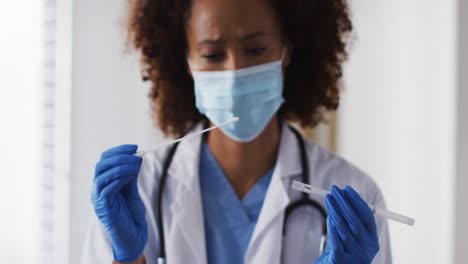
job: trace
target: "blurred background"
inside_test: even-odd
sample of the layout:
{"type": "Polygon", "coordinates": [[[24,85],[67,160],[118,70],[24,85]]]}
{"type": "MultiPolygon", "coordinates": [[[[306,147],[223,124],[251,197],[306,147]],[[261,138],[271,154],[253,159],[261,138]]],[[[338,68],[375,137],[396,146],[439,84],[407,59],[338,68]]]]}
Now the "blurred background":
{"type": "MultiPolygon", "coordinates": [[[[125,52],[125,0],[18,0],[12,1],[0,0],[0,172],[0,263],[79,263],[83,239],[91,213],[90,193],[94,166],[101,152],[108,147],[124,143],[136,143],[143,149],[151,148],[166,140],[152,124],[147,96],[149,85],[140,80],[138,58],[125,52]]],[[[468,186],[468,56],[468,0],[351,0],[355,32],[345,73],[345,87],[339,112],[331,116],[329,125],[323,125],[306,133],[352,162],[374,177],[384,193],[389,209],[417,218],[413,228],[391,222],[390,229],[394,263],[465,263],[468,258],[468,195],[464,188],[468,186]]]]}

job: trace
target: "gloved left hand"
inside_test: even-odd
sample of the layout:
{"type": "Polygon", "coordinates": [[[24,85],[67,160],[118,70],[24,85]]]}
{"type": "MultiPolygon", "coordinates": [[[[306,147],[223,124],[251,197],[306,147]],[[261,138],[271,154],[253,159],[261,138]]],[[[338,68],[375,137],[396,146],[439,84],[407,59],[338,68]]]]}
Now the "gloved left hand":
{"type": "Polygon", "coordinates": [[[379,244],[376,225],[374,217],[368,205],[359,195],[356,191],[347,185],[343,190],[333,185],[331,193],[325,197],[325,205],[328,213],[328,217],[326,222],[328,235],[327,240],[327,244],[323,254],[316,260],[316,264],[339,264],[343,263],[364,264],[370,264],[379,250],[379,244]]]}

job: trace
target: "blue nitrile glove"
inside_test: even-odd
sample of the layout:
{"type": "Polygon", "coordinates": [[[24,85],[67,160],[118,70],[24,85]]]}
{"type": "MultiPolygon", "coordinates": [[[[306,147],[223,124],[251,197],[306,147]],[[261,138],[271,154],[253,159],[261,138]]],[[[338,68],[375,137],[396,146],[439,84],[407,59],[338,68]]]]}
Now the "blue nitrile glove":
{"type": "Polygon", "coordinates": [[[331,193],[326,195],[325,200],[325,205],[328,213],[328,217],[326,222],[328,234],[327,245],[322,256],[317,259],[316,264],[339,264],[343,263],[364,264],[370,264],[379,250],[379,244],[376,225],[374,217],[368,205],[359,195],[356,191],[349,186],[347,186],[342,190],[333,185],[331,193]]]}
{"type": "Polygon", "coordinates": [[[139,195],[137,185],[137,179],[142,161],[142,158],[134,155],[138,147],[135,145],[123,145],[109,149],[102,153],[100,161],[96,164],[93,188],[91,199],[96,214],[105,228],[112,241],[112,245],[114,260],[120,262],[130,262],[136,260],[142,253],[148,238],[147,229],[147,225],[145,217],[145,207],[139,195]]]}

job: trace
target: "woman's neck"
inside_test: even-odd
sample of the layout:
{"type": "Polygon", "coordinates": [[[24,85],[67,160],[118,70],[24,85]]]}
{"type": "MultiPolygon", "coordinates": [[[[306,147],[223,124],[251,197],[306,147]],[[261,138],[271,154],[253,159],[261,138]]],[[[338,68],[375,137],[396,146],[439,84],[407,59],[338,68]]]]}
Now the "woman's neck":
{"type": "Polygon", "coordinates": [[[230,182],[240,199],[242,199],[260,178],[268,172],[275,164],[278,152],[280,137],[280,128],[278,118],[274,116],[259,136],[252,141],[247,143],[243,143],[235,141],[226,136],[221,130],[217,129],[212,131],[208,136],[207,142],[209,147],[224,173],[230,182]]]}

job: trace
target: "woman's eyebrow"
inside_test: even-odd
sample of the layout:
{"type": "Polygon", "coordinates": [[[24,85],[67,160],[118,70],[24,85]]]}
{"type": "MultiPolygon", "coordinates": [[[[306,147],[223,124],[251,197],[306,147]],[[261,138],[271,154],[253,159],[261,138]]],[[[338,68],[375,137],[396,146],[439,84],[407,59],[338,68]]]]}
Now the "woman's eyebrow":
{"type": "MultiPolygon", "coordinates": [[[[245,41],[268,35],[266,32],[262,31],[256,31],[243,36],[238,39],[241,41],[245,41]]],[[[204,39],[198,42],[197,44],[198,46],[206,44],[211,45],[218,45],[225,44],[226,41],[224,39],[218,38],[216,39],[204,39]]]]}
{"type": "Polygon", "coordinates": [[[253,32],[241,37],[240,39],[241,41],[245,41],[253,39],[258,37],[262,37],[268,35],[266,32],[262,31],[255,31],[257,32],[253,32]]]}
{"type": "Polygon", "coordinates": [[[199,46],[204,44],[213,45],[220,45],[225,43],[225,40],[221,39],[205,39],[200,41],[196,44],[199,46]]]}

